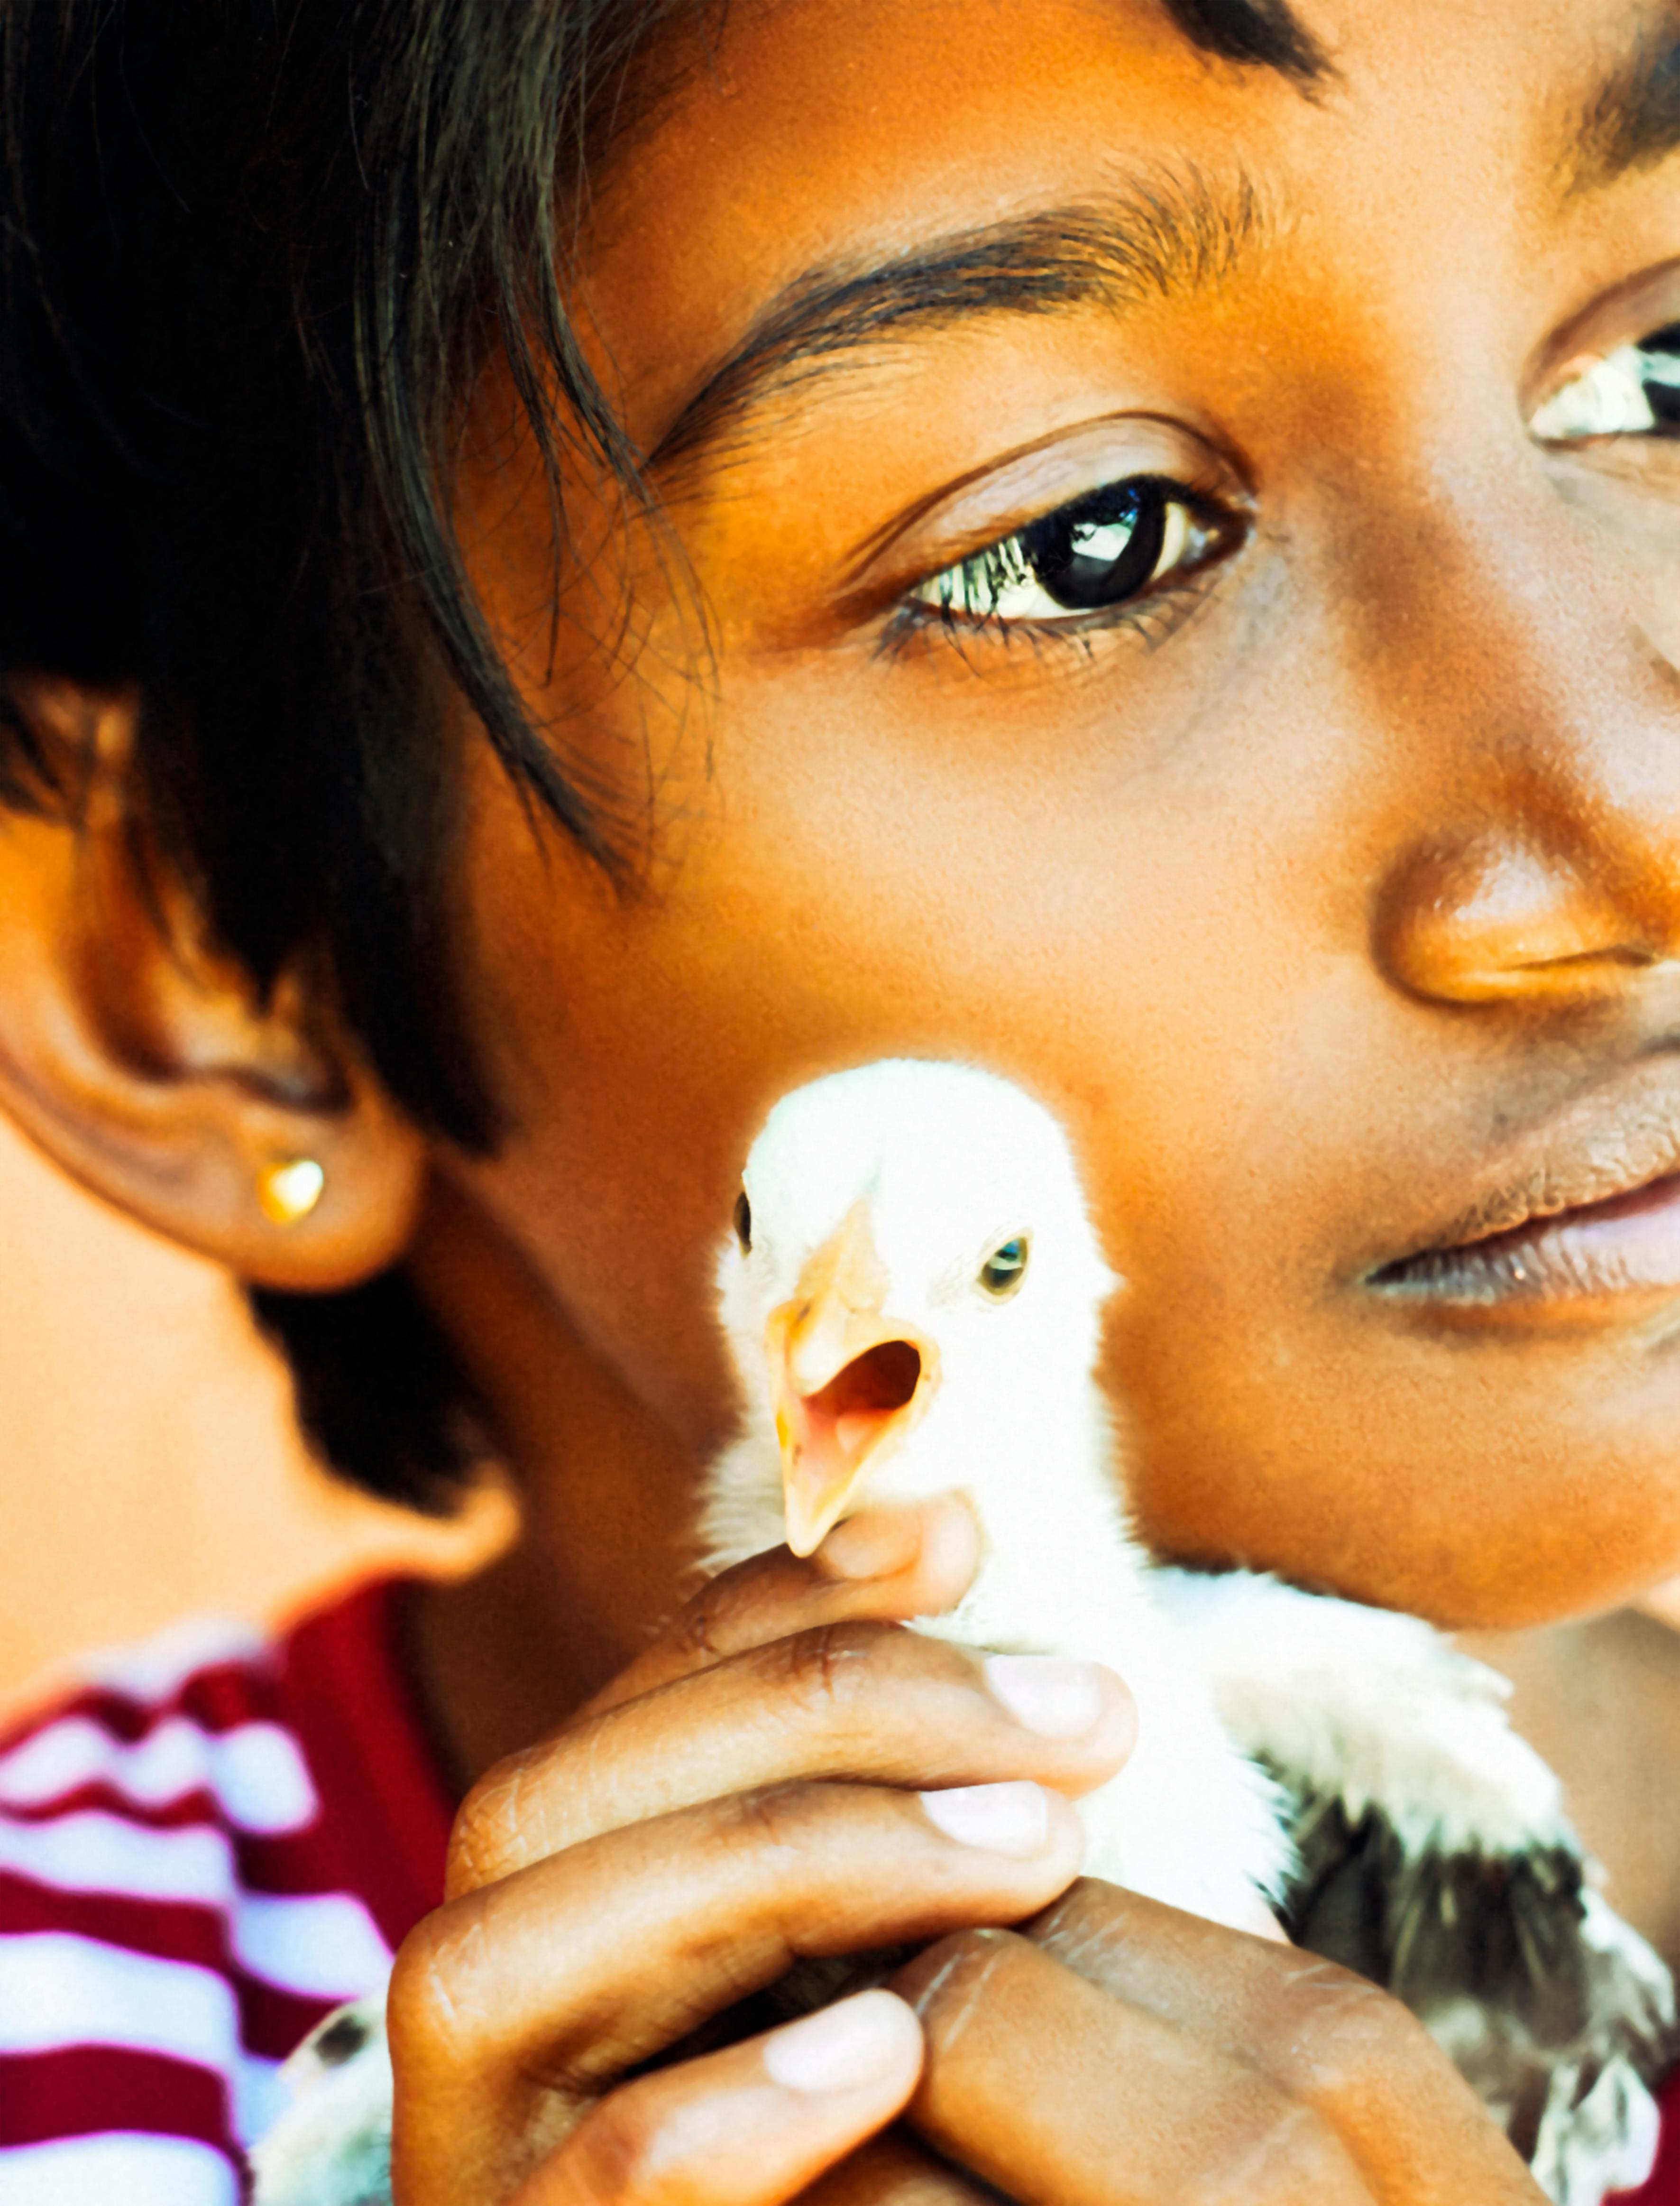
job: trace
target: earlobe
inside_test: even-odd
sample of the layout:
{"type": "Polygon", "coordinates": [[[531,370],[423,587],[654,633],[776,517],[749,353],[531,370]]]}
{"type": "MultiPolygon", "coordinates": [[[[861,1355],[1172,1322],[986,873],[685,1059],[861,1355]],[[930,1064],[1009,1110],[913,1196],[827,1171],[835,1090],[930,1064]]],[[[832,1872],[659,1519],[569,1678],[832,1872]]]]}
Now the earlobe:
{"type": "Polygon", "coordinates": [[[390,1100],[329,1005],[289,977],[264,1000],[239,967],[209,947],[185,893],[144,856],[116,784],[126,763],[124,699],[56,688],[42,698],[43,743],[73,751],[86,802],[0,814],[0,1104],[72,1176],[156,1231],[224,1264],[251,1283],[307,1292],[349,1287],[398,1260],[411,1234],[426,1170],[424,1139],[390,1100]]]}

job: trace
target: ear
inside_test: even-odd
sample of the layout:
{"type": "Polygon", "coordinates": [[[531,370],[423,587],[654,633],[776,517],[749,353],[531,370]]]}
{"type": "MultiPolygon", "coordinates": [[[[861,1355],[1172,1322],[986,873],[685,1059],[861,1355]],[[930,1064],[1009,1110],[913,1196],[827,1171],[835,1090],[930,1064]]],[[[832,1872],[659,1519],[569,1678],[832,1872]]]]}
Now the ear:
{"type": "MultiPolygon", "coordinates": [[[[251,1283],[310,1292],[348,1287],[393,1263],[407,1248],[425,1178],[426,1148],[327,1007],[285,979],[265,1003],[239,967],[209,949],[196,911],[161,867],[146,864],[122,793],[137,710],[134,695],[40,682],[20,701],[60,792],[39,811],[0,810],[0,1103],[56,1161],[98,1194],[167,1237],[219,1261],[251,1283]],[[289,1221],[277,1200],[276,1170],[306,1160],[320,1167],[319,1199],[289,1221]]],[[[307,1190],[316,1177],[306,1170],[279,1184],[307,1190]]]]}

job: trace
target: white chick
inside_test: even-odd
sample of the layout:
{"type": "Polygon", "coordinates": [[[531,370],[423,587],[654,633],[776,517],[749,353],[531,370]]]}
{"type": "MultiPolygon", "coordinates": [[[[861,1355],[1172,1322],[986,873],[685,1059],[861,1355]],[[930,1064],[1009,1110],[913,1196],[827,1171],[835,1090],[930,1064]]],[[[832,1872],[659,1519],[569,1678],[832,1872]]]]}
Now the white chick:
{"type": "Polygon", "coordinates": [[[824,1078],[783,1099],[753,1148],[719,1279],[724,1330],[739,1373],[745,1417],[740,1438],[712,1466],[701,1529],[715,1566],[786,1541],[803,1555],[852,1511],[962,1491],[973,1505],[982,1531],[983,1559],[957,1608],[920,1628],[993,1651],[1060,1654],[1102,1661],[1124,1678],[1139,1707],[1138,1744],[1122,1773],[1082,1802],[1088,1872],[1236,1928],[1266,1928],[1293,1858],[1275,1786],[1224,1732],[1194,1651],[1159,1613],[1147,1559],[1127,1531],[1112,1419],[1094,1378],[1101,1309],[1117,1283],[1099,1248],[1064,1135],[1051,1114],[1004,1080],[953,1064],[891,1060],[824,1078]]]}

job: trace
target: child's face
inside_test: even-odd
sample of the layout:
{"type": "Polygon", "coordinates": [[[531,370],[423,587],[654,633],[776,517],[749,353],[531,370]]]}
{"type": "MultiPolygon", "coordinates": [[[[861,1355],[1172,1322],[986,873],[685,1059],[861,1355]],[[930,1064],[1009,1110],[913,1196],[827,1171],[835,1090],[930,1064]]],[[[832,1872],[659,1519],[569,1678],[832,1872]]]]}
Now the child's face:
{"type": "Polygon", "coordinates": [[[1680,171],[1659,158],[1680,98],[1623,128],[1606,89],[1658,19],[1620,0],[1354,0],[1307,11],[1338,69],[1310,98],[1269,71],[1206,63],[1147,0],[788,0],[733,9],[718,51],[614,158],[586,234],[581,286],[600,361],[670,504],[670,537],[626,534],[604,504],[593,583],[570,583],[551,661],[540,528],[518,464],[480,470],[483,581],[556,737],[658,813],[646,892],[623,899],[528,831],[515,800],[485,770],[470,843],[474,1001],[519,1123],[502,1156],[460,1177],[593,1345],[688,1446],[708,1446],[729,1415],[709,1277],[746,1146],[773,1096],[817,1070],[897,1052],[965,1057],[1022,1080],[1066,1116],[1124,1292],[1112,1309],[1111,1376],[1133,1412],[1138,1506],[1156,1540],[1468,1621],[1508,1622],[1609,1601],[1680,1559],[1680,1213],[1579,1222],[1394,1287],[1379,1267],[1535,1209],[1596,1201],[1680,1168],[1680,450],[1641,430],[1639,361],[1569,381],[1564,364],[1680,324],[1680,171]],[[1142,477],[1171,485],[1089,509],[1071,613],[1017,560],[994,607],[975,569],[943,623],[908,605],[925,579],[1096,491],[1142,477]],[[1604,435],[1569,443],[1533,433],[1534,413],[1564,385],[1604,435]],[[767,317],[787,325],[748,374],[730,363],[767,317]],[[815,320],[817,287],[855,277],[815,320]],[[593,639],[629,640],[611,671],[593,639]]]}

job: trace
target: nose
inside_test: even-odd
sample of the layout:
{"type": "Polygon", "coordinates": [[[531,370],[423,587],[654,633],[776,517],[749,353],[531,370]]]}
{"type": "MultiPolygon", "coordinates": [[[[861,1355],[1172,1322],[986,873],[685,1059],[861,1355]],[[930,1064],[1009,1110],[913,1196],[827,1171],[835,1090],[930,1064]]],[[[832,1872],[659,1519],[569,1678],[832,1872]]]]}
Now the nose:
{"type": "Polygon", "coordinates": [[[1391,873],[1379,902],[1378,934],[1381,961],[1392,978],[1415,996],[1458,1005],[1606,997],[1637,987],[1648,970],[1671,959],[1673,927],[1653,899],[1617,892],[1587,851],[1574,859],[1519,827],[1516,832],[1486,828],[1416,850],[1391,873]]]}
{"type": "Polygon", "coordinates": [[[1389,846],[1373,909],[1375,960],[1391,982],[1415,998],[1453,1005],[1548,1005],[1635,998],[1680,955],[1680,685],[1630,612],[1628,572],[1540,481],[1537,497],[1515,515],[1507,498],[1498,530],[1448,506],[1411,535],[1398,604],[1391,587],[1380,597],[1389,616],[1368,665],[1380,686],[1413,707],[1399,740],[1412,759],[1414,809],[1389,846]]]}

